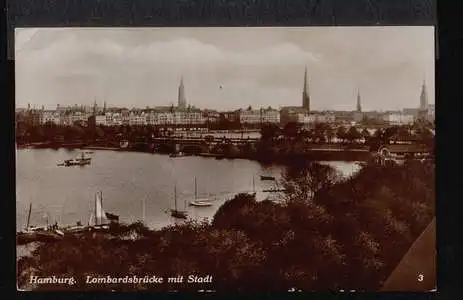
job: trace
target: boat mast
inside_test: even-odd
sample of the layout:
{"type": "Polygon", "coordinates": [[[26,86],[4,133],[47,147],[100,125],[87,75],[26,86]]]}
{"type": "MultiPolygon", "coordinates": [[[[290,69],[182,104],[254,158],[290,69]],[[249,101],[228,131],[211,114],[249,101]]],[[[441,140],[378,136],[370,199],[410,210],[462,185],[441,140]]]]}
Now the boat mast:
{"type": "Polygon", "coordinates": [[[146,198],[145,196],[143,199],[142,206],[143,204],[142,209],[142,221],[145,222],[146,216],[145,217],[146,213],[146,209],[145,204],[146,206],[145,202],[146,198]]]}
{"type": "Polygon", "coordinates": [[[176,183],[174,186],[174,208],[176,212],[177,210],[177,192],[176,183]]]}
{"type": "Polygon", "coordinates": [[[253,193],[255,193],[255,178],[253,174],[253,182],[252,180],[253,188],[253,193]]]}
{"type": "Polygon", "coordinates": [[[103,218],[107,216],[104,216],[103,211],[103,200],[102,191],[100,191],[100,220],[102,225],[103,223],[103,218]]]}
{"type": "Polygon", "coordinates": [[[26,225],[26,229],[28,229],[30,224],[30,220],[31,214],[32,203],[30,203],[29,208],[28,216],[26,225]]]}
{"type": "Polygon", "coordinates": [[[195,202],[197,199],[197,178],[196,177],[194,178],[195,182],[195,202]]]}
{"type": "Polygon", "coordinates": [[[95,211],[94,216],[95,222],[94,222],[95,224],[93,225],[98,225],[98,217],[97,213],[98,215],[97,207],[98,195],[98,191],[95,195],[95,211]]]}

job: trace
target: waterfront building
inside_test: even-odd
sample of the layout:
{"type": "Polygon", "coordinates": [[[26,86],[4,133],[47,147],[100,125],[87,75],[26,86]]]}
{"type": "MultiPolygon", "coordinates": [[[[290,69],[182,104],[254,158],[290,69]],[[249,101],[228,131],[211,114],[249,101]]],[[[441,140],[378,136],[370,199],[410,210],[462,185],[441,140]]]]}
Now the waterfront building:
{"type": "Polygon", "coordinates": [[[87,121],[89,116],[89,114],[84,113],[81,111],[74,111],[69,114],[69,119],[70,125],[77,123],[83,123],[87,121]]]}
{"type": "Polygon", "coordinates": [[[429,104],[428,107],[428,119],[430,122],[434,122],[435,118],[435,105],[433,104],[429,104]]]}
{"type": "MultiPolygon", "coordinates": [[[[111,125],[115,126],[119,126],[123,125],[123,121],[122,114],[118,112],[114,112],[116,113],[109,113],[110,117],[111,125]]],[[[107,114],[108,116],[108,113],[107,114]]]]}
{"type": "Polygon", "coordinates": [[[42,113],[41,120],[41,124],[50,124],[60,125],[61,121],[60,114],[55,110],[43,110],[42,113]]]}
{"type": "Polygon", "coordinates": [[[174,120],[173,113],[171,112],[155,112],[153,118],[154,125],[170,125],[174,124],[174,120]]]}
{"type": "Polygon", "coordinates": [[[95,118],[95,123],[98,127],[98,125],[102,125],[107,126],[107,120],[105,115],[98,115],[94,116],[95,118]]]}
{"type": "Polygon", "coordinates": [[[37,109],[33,108],[31,110],[30,105],[28,105],[28,108],[24,112],[22,115],[22,121],[30,125],[37,125],[41,124],[42,116],[42,110],[37,109]]]}
{"type": "MultiPolygon", "coordinates": [[[[205,119],[205,123],[210,124],[214,124],[219,122],[220,118],[220,114],[218,111],[212,110],[204,110],[203,112],[203,116],[205,119]]],[[[239,119],[239,116],[238,117],[239,119]]]]}
{"type": "Polygon", "coordinates": [[[121,117],[123,126],[124,125],[129,125],[130,123],[130,111],[127,109],[125,109],[121,111],[121,117]]]}
{"type": "Polygon", "coordinates": [[[275,124],[280,123],[280,114],[278,110],[270,108],[264,109],[255,109],[247,108],[249,109],[239,111],[239,119],[241,124],[256,124],[273,123],[275,124]]]}
{"type": "Polygon", "coordinates": [[[419,108],[404,108],[402,112],[407,115],[412,115],[416,118],[418,118],[420,110],[419,108]]]}
{"type": "Polygon", "coordinates": [[[270,107],[269,108],[261,110],[262,118],[262,122],[265,123],[271,123],[275,124],[280,123],[280,115],[279,111],[270,107]]]}
{"type": "Polygon", "coordinates": [[[412,124],[415,122],[415,118],[413,115],[409,115],[398,112],[389,112],[385,114],[384,113],[383,120],[386,122],[391,125],[407,125],[412,124]]]}
{"type": "Polygon", "coordinates": [[[235,122],[240,120],[240,111],[238,110],[234,110],[236,111],[227,111],[222,113],[225,119],[229,121],[230,122],[235,122]]]}
{"type": "Polygon", "coordinates": [[[352,124],[353,121],[354,123],[354,116],[352,112],[353,111],[336,111],[334,112],[335,118],[335,122],[341,124],[352,124]]]}
{"type": "Polygon", "coordinates": [[[297,122],[299,114],[306,115],[307,111],[302,107],[294,106],[285,106],[280,109],[280,123],[284,125],[290,122],[297,122]]]}
{"type": "Polygon", "coordinates": [[[203,124],[205,123],[205,119],[202,114],[201,112],[193,111],[175,111],[174,113],[173,111],[173,116],[174,124],[177,125],[198,125],[203,124]]]}
{"type": "Polygon", "coordinates": [[[131,111],[129,117],[129,125],[133,125],[140,126],[146,125],[146,121],[147,119],[144,113],[140,113],[133,111],[131,111]]]}
{"type": "Polygon", "coordinates": [[[296,122],[302,124],[323,123],[333,123],[335,122],[335,118],[334,114],[313,113],[307,114],[303,114],[299,113],[296,118],[296,122]]]}

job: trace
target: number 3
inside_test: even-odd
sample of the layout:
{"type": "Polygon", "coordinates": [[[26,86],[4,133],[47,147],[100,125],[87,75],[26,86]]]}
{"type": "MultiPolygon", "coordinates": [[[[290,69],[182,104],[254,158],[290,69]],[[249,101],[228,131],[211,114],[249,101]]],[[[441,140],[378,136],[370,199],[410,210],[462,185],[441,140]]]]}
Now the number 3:
{"type": "Polygon", "coordinates": [[[421,282],[424,280],[424,275],[423,274],[419,274],[418,277],[418,281],[421,282]]]}

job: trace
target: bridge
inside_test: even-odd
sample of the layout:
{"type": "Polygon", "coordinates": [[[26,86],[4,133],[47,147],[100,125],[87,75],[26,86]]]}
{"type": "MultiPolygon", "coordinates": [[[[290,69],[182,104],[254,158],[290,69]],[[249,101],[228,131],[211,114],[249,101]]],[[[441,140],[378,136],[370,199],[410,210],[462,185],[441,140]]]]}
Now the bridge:
{"type": "MultiPolygon", "coordinates": [[[[219,138],[209,139],[193,137],[158,137],[151,140],[156,144],[166,144],[173,145],[177,144],[181,146],[188,145],[211,145],[213,146],[219,144],[232,144],[236,146],[240,145],[249,144],[256,144],[261,140],[258,138],[219,138]]],[[[335,152],[339,151],[358,152],[368,152],[369,150],[365,144],[345,145],[338,143],[306,143],[300,147],[305,150],[320,151],[326,151],[335,152]]]]}
{"type": "Polygon", "coordinates": [[[257,138],[216,138],[216,137],[212,139],[193,137],[179,137],[173,136],[175,137],[161,137],[153,138],[152,140],[156,142],[163,142],[186,143],[196,144],[213,143],[221,143],[226,142],[235,144],[250,143],[256,143],[261,139],[257,138]]]}

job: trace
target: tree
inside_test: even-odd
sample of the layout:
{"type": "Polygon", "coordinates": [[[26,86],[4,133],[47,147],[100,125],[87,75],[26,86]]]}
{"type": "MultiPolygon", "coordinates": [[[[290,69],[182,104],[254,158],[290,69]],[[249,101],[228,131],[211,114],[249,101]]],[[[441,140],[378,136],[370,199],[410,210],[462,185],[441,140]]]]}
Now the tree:
{"type": "Polygon", "coordinates": [[[281,184],[287,192],[286,197],[286,201],[309,201],[321,189],[327,188],[336,182],[340,178],[340,174],[331,166],[315,162],[301,163],[298,162],[290,166],[284,174],[281,184]]]}
{"type": "Polygon", "coordinates": [[[328,143],[331,143],[334,137],[335,137],[335,133],[333,129],[331,128],[328,129],[327,128],[325,132],[328,143]]]}
{"type": "Polygon", "coordinates": [[[300,124],[299,124],[295,122],[290,122],[286,124],[283,129],[283,134],[286,139],[291,139],[295,138],[298,134],[300,128],[300,124]]]}
{"type": "Polygon", "coordinates": [[[264,124],[260,131],[261,133],[261,138],[263,141],[267,141],[272,142],[279,136],[279,132],[280,130],[278,126],[274,124],[264,124]]]}
{"type": "Polygon", "coordinates": [[[345,127],[343,126],[339,126],[337,129],[336,134],[336,138],[344,142],[345,141],[347,132],[345,127]]]}
{"type": "Polygon", "coordinates": [[[355,126],[351,126],[345,135],[347,140],[352,143],[356,141],[357,139],[361,138],[361,135],[355,126]]]}
{"type": "Polygon", "coordinates": [[[371,136],[371,135],[367,128],[364,128],[361,133],[361,136],[367,141],[371,136]]]}

